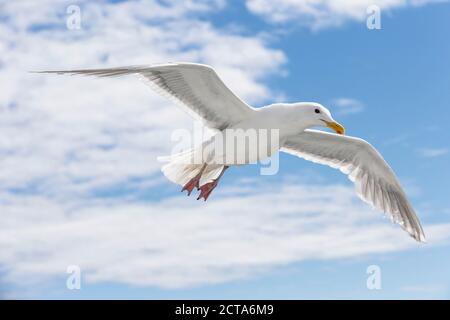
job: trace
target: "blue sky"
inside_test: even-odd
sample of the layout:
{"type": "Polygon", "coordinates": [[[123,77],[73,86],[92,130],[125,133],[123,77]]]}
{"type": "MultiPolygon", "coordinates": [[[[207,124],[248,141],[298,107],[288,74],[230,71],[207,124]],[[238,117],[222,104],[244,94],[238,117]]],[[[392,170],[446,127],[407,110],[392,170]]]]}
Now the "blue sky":
{"type": "Polygon", "coordinates": [[[449,4],[426,1],[419,7],[411,2],[387,1],[381,9],[381,30],[366,29],[365,2],[350,1],[338,9],[326,0],[309,14],[301,1],[291,3],[280,1],[276,9],[266,0],[242,1],[191,1],[183,4],[159,1],[120,2],[78,2],[81,12],[81,29],[71,30],[66,28],[66,10],[71,1],[0,3],[0,84],[3,89],[0,95],[0,219],[0,296],[14,298],[126,298],[147,299],[256,298],[273,299],[343,298],[369,299],[450,298],[449,254],[450,224],[449,182],[449,134],[447,129],[450,79],[449,4]],[[147,64],[170,61],[196,61],[213,65],[227,84],[238,94],[256,107],[276,101],[317,101],[329,107],[335,119],[344,124],[348,133],[368,140],[382,153],[402,182],[424,226],[429,243],[421,246],[355,197],[350,180],[337,171],[282,154],[277,175],[261,176],[257,166],[229,170],[208,203],[200,203],[181,194],[178,187],[163,179],[156,156],[171,153],[171,134],[181,127],[192,131],[192,121],[181,111],[132,78],[108,79],[63,78],[26,74],[27,70],[147,64]],[[81,266],[82,290],[66,289],[67,265],[81,266]],[[367,266],[380,266],[382,289],[367,290],[367,266]]]}

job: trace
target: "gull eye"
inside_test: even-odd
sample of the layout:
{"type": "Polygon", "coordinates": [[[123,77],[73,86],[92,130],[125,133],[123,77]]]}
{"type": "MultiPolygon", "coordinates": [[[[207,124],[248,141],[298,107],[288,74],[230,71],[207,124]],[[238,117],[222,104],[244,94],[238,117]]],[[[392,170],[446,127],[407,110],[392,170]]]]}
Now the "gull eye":
{"type": "Polygon", "coordinates": [[[320,110],[319,109],[315,109],[315,113],[319,114],[320,112],[320,110]]]}

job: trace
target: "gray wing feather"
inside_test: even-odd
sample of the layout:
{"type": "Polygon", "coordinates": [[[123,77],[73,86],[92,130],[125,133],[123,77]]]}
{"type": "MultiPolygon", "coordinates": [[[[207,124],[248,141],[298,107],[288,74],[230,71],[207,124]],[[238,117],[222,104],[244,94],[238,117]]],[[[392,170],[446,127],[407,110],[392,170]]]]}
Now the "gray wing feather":
{"type": "Polygon", "coordinates": [[[214,69],[206,65],[190,63],[172,63],[170,64],[148,66],[133,66],[113,68],[97,69],[64,70],[58,71],[39,71],[39,73],[51,73],[60,74],[83,75],[102,77],[115,77],[124,75],[137,74],[158,93],[182,106],[192,116],[200,120],[207,126],[214,129],[222,130],[251,116],[254,109],[244,102],[229,89],[222,81],[214,70],[214,69]]]}
{"type": "Polygon", "coordinates": [[[425,242],[425,236],[419,220],[412,206],[408,200],[395,174],[376,149],[367,142],[358,138],[340,135],[314,130],[306,130],[302,134],[288,138],[281,150],[288,153],[296,155],[310,161],[330,166],[343,172],[354,182],[357,194],[360,198],[374,207],[382,211],[418,241],[425,242]]]}

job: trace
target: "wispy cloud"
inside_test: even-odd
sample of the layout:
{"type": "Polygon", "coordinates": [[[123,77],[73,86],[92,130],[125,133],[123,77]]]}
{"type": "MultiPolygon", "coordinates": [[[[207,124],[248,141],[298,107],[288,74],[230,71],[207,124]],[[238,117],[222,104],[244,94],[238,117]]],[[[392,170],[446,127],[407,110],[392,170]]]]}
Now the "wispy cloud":
{"type": "Polygon", "coordinates": [[[337,98],[332,101],[331,107],[336,109],[336,113],[342,115],[346,115],[359,113],[363,111],[365,107],[364,108],[364,104],[360,101],[356,99],[350,98],[337,98]]]}
{"type": "MultiPolygon", "coordinates": [[[[225,282],[238,279],[256,277],[275,267],[309,259],[329,259],[358,257],[369,254],[386,253],[413,248],[419,245],[395,225],[391,224],[356,198],[352,187],[313,185],[296,185],[280,183],[270,186],[255,184],[253,190],[240,190],[239,182],[228,190],[226,186],[208,202],[199,202],[181,195],[156,201],[128,201],[100,198],[61,200],[49,197],[2,193],[2,224],[0,228],[0,260],[6,272],[4,279],[19,285],[64,277],[67,265],[80,265],[86,283],[109,282],[169,288],[186,287],[225,282]]],[[[450,239],[450,224],[425,225],[429,242],[426,248],[444,243],[450,239]]]]}
{"type": "MultiPolygon", "coordinates": [[[[251,103],[261,103],[273,95],[264,82],[269,74],[277,73],[286,60],[284,52],[272,48],[261,36],[244,35],[216,27],[200,18],[202,13],[221,9],[224,1],[206,1],[164,2],[147,0],[128,2],[78,1],[81,11],[81,30],[66,29],[66,9],[73,1],[43,1],[38,4],[32,1],[2,2],[0,25],[0,88],[0,219],[0,269],[9,271],[4,277],[21,282],[20,277],[38,279],[65,273],[65,263],[79,264],[86,270],[98,270],[89,274],[92,280],[110,279],[130,283],[140,282],[128,272],[133,269],[143,276],[142,284],[173,286],[199,282],[200,273],[192,273],[198,278],[189,279],[189,269],[177,271],[176,250],[185,261],[191,261],[181,250],[164,249],[165,245],[177,244],[202,230],[201,225],[209,226],[208,215],[195,216],[196,207],[187,207],[185,202],[175,205],[171,199],[158,203],[132,202],[154,192],[161,199],[160,164],[156,157],[171,152],[170,136],[174,129],[191,128],[191,119],[177,108],[154,93],[135,78],[96,79],[28,74],[28,70],[76,68],[144,64],[172,61],[197,61],[213,65],[227,84],[241,97],[251,103]],[[171,229],[168,219],[160,216],[167,208],[175,211],[166,218],[178,220],[184,214],[187,230],[178,225],[171,229]],[[131,260],[137,269],[118,264],[134,252],[141,252],[131,260]],[[100,252],[116,251],[115,243],[125,244],[115,257],[100,256],[100,252]],[[57,241],[53,244],[44,239],[47,232],[57,241]],[[149,260],[140,254],[146,252],[153,253],[149,260]],[[134,235],[125,230],[141,229],[134,235]],[[191,217],[196,225],[189,230],[191,217]],[[17,231],[22,234],[18,238],[12,235],[17,231]],[[187,208],[192,216],[179,208],[187,208]],[[34,236],[38,242],[28,243],[34,236]],[[169,273],[158,276],[166,268],[169,273]],[[96,234],[105,238],[95,240],[96,234]],[[70,248],[72,240],[77,246],[70,248]],[[16,249],[6,252],[7,247],[16,249]]],[[[217,277],[214,265],[201,264],[207,282],[217,277]]],[[[191,267],[195,269],[195,258],[191,267]]]]}
{"type": "Polygon", "coordinates": [[[448,148],[422,148],[424,149],[419,149],[418,151],[421,156],[427,158],[434,158],[443,156],[448,154],[449,151],[448,148]]]}
{"type": "Polygon", "coordinates": [[[394,147],[401,146],[409,146],[409,141],[411,138],[411,134],[409,134],[403,133],[405,134],[400,134],[396,136],[390,137],[384,140],[382,144],[385,146],[396,146],[394,147]]]}
{"type": "MultiPolygon", "coordinates": [[[[273,48],[261,37],[236,33],[221,29],[199,18],[198,14],[222,8],[223,2],[188,1],[186,7],[173,4],[161,5],[160,1],[104,2],[79,1],[82,12],[82,29],[66,30],[65,9],[72,1],[47,2],[16,1],[2,3],[0,38],[1,71],[0,76],[0,214],[0,263],[3,281],[22,285],[66,276],[66,265],[78,264],[82,269],[84,277],[89,283],[106,281],[148,286],[181,287],[222,282],[256,276],[279,265],[310,259],[330,259],[406,250],[418,245],[396,226],[389,225],[355,197],[351,187],[294,185],[289,183],[243,189],[239,184],[224,188],[207,203],[201,203],[179,196],[161,197],[161,188],[168,186],[160,181],[158,156],[170,152],[170,135],[174,128],[190,127],[191,119],[132,78],[116,79],[95,79],[27,74],[27,70],[109,66],[183,60],[198,61],[214,65],[229,86],[243,98],[252,103],[263,102],[274,94],[265,83],[266,76],[278,72],[286,60],[284,53],[273,48]]],[[[446,242],[450,233],[450,225],[425,225],[429,245],[446,242]]]]}
{"type": "Polygon", "coordinates": [[[428,294],[433,295],[431,294],[439,295],[444,293],[448,290],[445,286],[431,285],[409,285],[401,287],[401,290],[406,292],[413,293],[424,294],[428,294]]]}
{"type": "Polygon", "coordinates": [[[246,4],[249,11],[273,23],[280,23],[293,22],[314,29],[320,29],[328,27],[338,26],[348,21],[362,21],[366,19],[367,15],[366,11],[369,6],[376,5],[382,10],[387,11],[394,9],[412,6],[426,5],[430,3],[445,2],[437,0],[348,0],[344,1],[336,0],[320,0],[316,1],[302,0],[282,0],[278,1],[264,0],[247,0],[246,4]]]}
{"type": "Polygon", "coordinates": [[[58,193],[62,187],[77,193],[115,186],[123,182],[152,175],[160,170],[155,158],[170,152],[170,135],[175,128],[189,128],[191,121],[184,113],[154,93],[135,78],[109,79],[96,79],[28,74],[27,70],[57,69],[143,64],[173,61],[197,61],[213,65],[227,84],[242,98],[251,103],[260,103],[273,95],[263,81],[270,74],[277,72],[286,59],[283,52],[270,48],[263,39],[256,36],[245,36],[218,29],[197,17],[198,11],[221,9],[214,2],[188,1],[186,6],[162,4],[158,1],[118,2],[119,3],[81,1],[81,30],[67,30],[65,10],[72,1],[64,1],[35,4],[31,1],[2,3],[2,15],[0,37],[0,54],[3,67],[0,76],[2,91],[0,98],[0,147],[1,159],[0,188],[43,193],[58,193]],[[32,27],[47,22],[51,27],[37,29],[32,27]]]}

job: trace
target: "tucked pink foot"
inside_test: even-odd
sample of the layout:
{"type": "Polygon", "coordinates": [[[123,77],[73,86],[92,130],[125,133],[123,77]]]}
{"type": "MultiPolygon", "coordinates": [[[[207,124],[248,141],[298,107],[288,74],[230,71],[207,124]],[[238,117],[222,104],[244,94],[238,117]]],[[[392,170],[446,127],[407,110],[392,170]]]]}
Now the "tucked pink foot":
{"type": "Polygon", "coordinates": [[[202,198],[206,201],[213,190],[214,190],[218,183],[218,179],[211,182],[205,184],[200,187],[199,186],[200,192],[200,194],[197,199],[198,200],[202,198]]]}
{"type": "Polygon", "coordinates": [[[187,194],[189,197],[194,188],[198,188],[199,187],[200,175],[197,176],[193,178],[188,182],[184,185],[181,191],[181,192],[188,191],[188,194],[187,194]]]}

